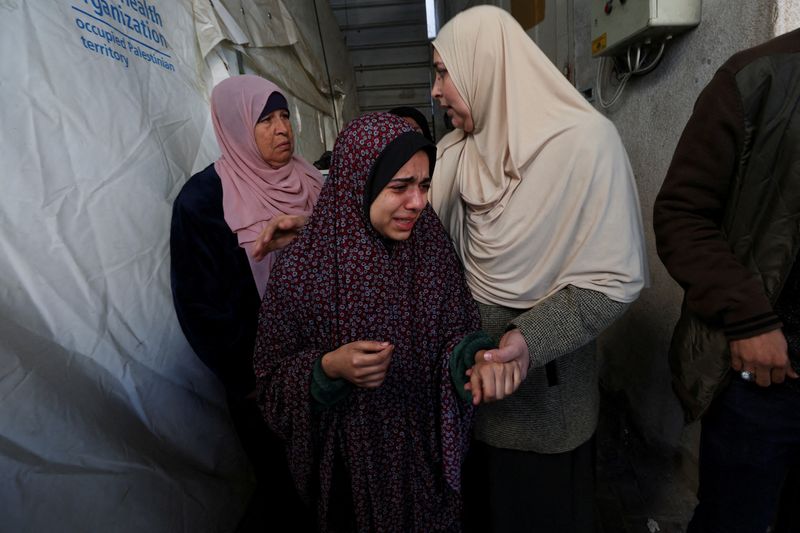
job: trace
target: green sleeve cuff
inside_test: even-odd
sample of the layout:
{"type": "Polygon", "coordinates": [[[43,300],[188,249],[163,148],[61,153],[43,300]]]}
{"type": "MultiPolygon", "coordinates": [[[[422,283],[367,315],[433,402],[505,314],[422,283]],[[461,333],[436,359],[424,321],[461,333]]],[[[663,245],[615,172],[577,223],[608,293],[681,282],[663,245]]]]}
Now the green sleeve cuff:
{"type": "Polygon", "coordinates": [[[331,407],[346,397],[349,393],[351,388],[348,382],[344,379],[332,379],[326,375],[321,366],[321,356],[314,364],[310,389],[311,395],[322,407],[331,407]]]}
{"type": "Polygon", "coordinates": [[[498,347],[493,338],[481,330],[469,334],[454,348],[449,361],[451,379],[456,390],[459,396],[464,402],[472,402],[472,395],[470,391],[464,389],[464,387],[469,380],[465,372],[475,364],[475,355],[478,351],[491,349],[498,347]]]}

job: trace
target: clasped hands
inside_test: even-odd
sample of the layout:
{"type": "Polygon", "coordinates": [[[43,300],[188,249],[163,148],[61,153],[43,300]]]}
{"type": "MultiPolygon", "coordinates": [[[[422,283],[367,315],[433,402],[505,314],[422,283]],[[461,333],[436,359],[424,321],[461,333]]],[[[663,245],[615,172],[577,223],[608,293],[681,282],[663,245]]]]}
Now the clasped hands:
{"type": "MultiPolygon", "coordinates": [[[[475,356],[475,365],[466,372],[471,381],[465,385],[465,389],[471,391],[474,405],[500,400],[514,393],[527,375],[529,364],[529,355],[527,345],[520,332],[516,329],[508,332],[503,336],[497,349],[478,351],[475,356]]],[[[333,379],[344,379],[359,387],[374,389],[383,383],[392,357],[394,346],[388,342],[368,341],[356,341],[341,346],[336,350],[326,353],[321,360],[322,369],[327,376],[333,379]]]]}
{"type": "Polygon", "coordinates": [[[527,375],[530,359],[527,343],[518,329],[512,329],[504,334],[500,341],[498,348],[489,350],[481,350],[476,353],[474,366],[466,372],[470,380],[464,387],[472,393],[473,405],[501,400],[515,392],[527,375]]]}
{"type": "Polygon", "coordinates": [[[383,382],[395,347],[388,342],[370,341],[356,341],[341,346],[337,349],[324,355],[321,360],[322,370],[330,379],[344,379],[359,387],[374,389],[380,386],[383,382]]]}

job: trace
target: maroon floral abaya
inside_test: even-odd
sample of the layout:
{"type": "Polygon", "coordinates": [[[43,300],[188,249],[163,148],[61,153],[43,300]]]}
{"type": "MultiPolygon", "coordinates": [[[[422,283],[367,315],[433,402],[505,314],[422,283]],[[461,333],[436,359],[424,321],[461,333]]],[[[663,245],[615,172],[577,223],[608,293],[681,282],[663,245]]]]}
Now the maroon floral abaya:
{"type": "Polygon", "coordinates": [[[273,269],[261,310],[254,361],[259,403],[269,425],[286,441],[291,472],[302,496],[315,508],[323,531],[338,530],[335,517],[344,516],[357,531],[459,531],[460,472],[469,439],[472,406],[460,399],[450,378],[449,359],[454,347],[469,333],[480,328],[480,321],[451,242],[430,206],[425,207],[408,240],[387,243],[370,225],[364,203],[365,182],[374,163],[387,144],[412,128],[400,118],[385,114],[370,114],[355,120],[340,134],[334,149],[332,170],[306,228],[285,252],[273,269]],[[310,388],[315,362],[324,354],[356,340],[389,341],[395,348],[385,381],[376,390],[350,386],[346,397],[326,408],[311,397],[310,388]]]}

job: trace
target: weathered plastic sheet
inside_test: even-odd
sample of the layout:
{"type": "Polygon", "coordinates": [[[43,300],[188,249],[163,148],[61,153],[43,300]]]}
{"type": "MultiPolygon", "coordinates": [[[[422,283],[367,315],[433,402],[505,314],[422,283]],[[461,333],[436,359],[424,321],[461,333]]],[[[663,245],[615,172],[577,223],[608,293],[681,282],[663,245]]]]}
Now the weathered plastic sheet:
{"type": "Polygon", "coordinates": [[[6,170],[0,202],[0,507],[0,531],[27,532],[54,531],[175,532],[232,531],[252,490],[252,474],[230,423],[221,386],[190,350],[175,319],[169,288],[169,225],[172,201],[188,177],[219,157],[209,117],[209,94],[214,83],[240,70],[265,76],[286,88],[295,125],[298,152],[312,161],[332,145],[338,127],[356,113],[354,75],[332,14],[321,21],[337,105],[330,107],[320,41],[307,41],[317,27],[308,3],[249,1],[244,15],[207,0],[0,0],[0,157],[6,170]],[[275,10],[292,24],[265,35],[260,24],[275,10]]]}
{"type": "Polygon", "coordinates": [[[0,0],[0,158],[5,168],[0,209],[0,532],[90,531],[171,532],[231,531],[235,525],[253,486],[250,471],[228,418],[222,388],[189,349],[175,318],[169,290],[169,226],[172,201],[189,174],[217,158],[208,110],[211,76],[199,48],[191,0],[0,0]]]}
{"type": "MultiPolygon", "coordinates": [[[[198,29],[201,50],[209,51],[218,45],[224,48],[236,47],[243,55],[244,70],[266,77],[319,112],[320,118],[330,117],[334,123],[334,132],[358,114],[355,77],[344,40],[328,2],[316,2],[312,0],[216,0],[195,0],[195,4],[205,4],[196,8],[198,29]]],[[[328,150],[332,147],[333,137],[326,140],[328,150]]]]}

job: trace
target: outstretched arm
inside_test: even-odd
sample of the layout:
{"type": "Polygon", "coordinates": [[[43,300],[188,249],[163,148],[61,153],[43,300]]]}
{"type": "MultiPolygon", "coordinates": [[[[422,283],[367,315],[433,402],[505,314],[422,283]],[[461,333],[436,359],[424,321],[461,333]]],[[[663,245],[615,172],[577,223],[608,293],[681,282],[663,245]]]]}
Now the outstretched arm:
{"type": "Polygon", "coordinates": [[[520,361],[520,366],[527,371],[530,366],[541,367],[560,356],[571,353],[595,339],[605,329],[609,326],[627,309],[628,305],[616,301],[597,291],[579,288],[569,285],[520,315],[511,322],[512,329],[506,332],[502,338],[498,349],[490,350],[484,356],[487,360],[498,362],[520,361]]]}
{"type": "Polygon", "coordinates": [[[260,262],[268,253],[283,248],[293,241],[302,227],[306,224],[308,217],[300,215],[278,215],[270,220],[264,228],[259,236],[256,240],[253,249],[253,258],[260,262]]]}

